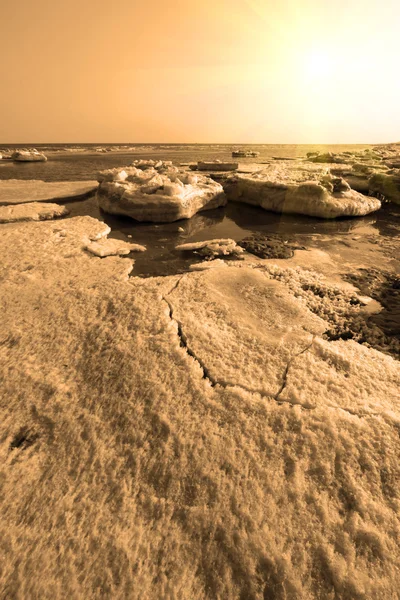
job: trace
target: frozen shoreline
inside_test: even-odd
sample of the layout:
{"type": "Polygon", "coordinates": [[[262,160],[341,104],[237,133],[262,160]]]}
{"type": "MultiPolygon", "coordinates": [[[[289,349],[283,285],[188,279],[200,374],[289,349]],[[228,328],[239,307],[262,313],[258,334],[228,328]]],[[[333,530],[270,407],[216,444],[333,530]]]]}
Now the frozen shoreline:
{"type": "Polygon", "coordinates": [[[12,565],[31,569],[24,593],[28,597],[46,597],[46,590],[63,584],[63,594],[93,597],[99,581],[113,589],[113,598],[124,598],[127,586],[136,585],[129,564],[141,563],[141,596],[165,597],[166,585],[185,590],[181,598],[206,597],[204,585],[212,585],[220,597],[235,597],[252,589],[253,598],[262,598],[264,589],[255,573],[260,560],[280,589],[294,591],[294,598],[319,599],[321,589],[391,599],[397,591],[396,567],[400,559],[397,481],[400,476],[398,439],[400,362],[351,339],[331,341],[324,336],[335,311],[361,310],[355,289],[339,280],[343,262],[326,252],[296,251],[293,259],[235,262],[203,272],[158,278],[128,278],[134,260],[115,256],[100,258],[84,250],[94,240],[104,240],[110,228],[91,217],[76,217],[62,221],[2,225],[1,248],[2,302],[0,370],[3,381],[3,417],[0,427],[4,477],[1,538],[8,543],[3,581],[12,592],[12,565]],[[153,576],[160,553],[175,566],[167,582],[153,576]],[[96,547],[97,563],[83,560],[90,548],[96,547]],[[117,584],[104,563],[120,573],[117,584]],[[238,564],[242,565],[239,580],[232,576],[238,564]],[[42,578],[43,556],[47,575],[42,578]]]}
{"type": "MultiPolygon", "coordinates": [[[[133,228],[117,240],[107,223],[72,211],[93,209],[93,198],[67,204],[72,216],[54,221],[0,224],[1,267],[0,376],[3,382],[0,431],[3,483],[0,534],[6,548],[0,591],[12,596],[21,592],[13,575],[16,567],[30,573],[22,591],[24,597],[56,598],[59,589],[69,597],[95,598],[100,587],[118,600],[136,588],[140,573],[140,597],[163,598],[171,594],[186,600],[212,597],[233,598],[248,595],[261,600],[273,588],[281,598],[317,600],[324,596],[392,599],[397,592],[400,539],[399,498],[400,459],[398,390],[400,385],[399,347],[389,333],[399,313],[399,241],[365,224],[344,235],[323,233],[280,239],[280,245],[308,242],[305,249],[297,248],[285,258],[263,258],[243,252],[244,260],[204,261],[205,271],[144,278],[134,276],[132,269],[150,250],[121,257],[132,249],[142,250],[133,228]],[[168,577],[154,575],[168,570],[168,577]]],[[[205,213],[171,225],[184,242],[213,219],[205,213]]],[[[267,237],[252,246],[269,244],[267,237]]]]}

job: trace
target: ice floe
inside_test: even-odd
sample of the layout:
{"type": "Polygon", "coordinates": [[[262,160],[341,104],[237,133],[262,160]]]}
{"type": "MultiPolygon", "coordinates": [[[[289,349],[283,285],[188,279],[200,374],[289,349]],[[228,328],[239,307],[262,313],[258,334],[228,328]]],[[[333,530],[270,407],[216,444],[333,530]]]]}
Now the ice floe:
{"type": "Polygon", "coordinates": [[[86,250],[99,257],[104,257],[116,255],[126,255],[132,252],[142,252],[146,250],[145,246],[133,243],[128,243],[121,240],[110,238],[104,238],[98,241],[91,241],[84,247],[86,250]]]}
{"type": "Polygon", "coordinates": [[[299,214],[324,218],[334,218],[344,216],[356,216],[365,215],[380,208],[381,204],[377,198],[367,197],[351,189],[349,185],[340,177],[336,177],[330,173],[329,168],[305,163],[280,162],[276,161],[264,169],[256,173],[248,175],[237,174],[227,179],[224,185],[225,191],[229,200],[251,204],[272,211],[299,214]]]}
{"type": "Polygon", "coordinates": [[[97,193],[98,204],[105,212],[128,216],[139,221],[168,222],[189,218],[201,210],[213,209],[226,204],[226,198],[221,185],[204,175],[199,175],[185,171],[180,171],[169,163],[149,165],[146,160],[146,165],[132,166],[121,169],[113,169],[100,173],[98,177],[100,183],[97,193]]]}
{"type": "Polygon", "coordinates": [[[228,239],[215,239],[183,244],[176,246],[176,250],[183,251],[191,251],[208,258],[213,258],[223,256],[230,256],[239,257],[245,251],[232,239],[226,238],[228,239]]]}
{"type": "Polygon", "coordinates": [[[51,203],[29,202],[31,203],[5,206],[0,206],[0,223],[7,223],[21,221],[38,221],[52,219],[58,217],[66,216],[69,212],[66,207],[51,203]]]}
{"type": "Polygon", "coordinates": [[[0,205],[6,205],[33,202],[46,202],[82,199],[94,193],[97,187],[96,181],[76,181],[54,182],[46,182],[39,180],[0,180],[0,205]]]}
{"type": "Polygon", "coordinates": [[[12,156],[12,160],[19,162],[47,162],[47,157],[36,149],[32,148],[33,149],[23,149],[13,152],[12,156]]]}

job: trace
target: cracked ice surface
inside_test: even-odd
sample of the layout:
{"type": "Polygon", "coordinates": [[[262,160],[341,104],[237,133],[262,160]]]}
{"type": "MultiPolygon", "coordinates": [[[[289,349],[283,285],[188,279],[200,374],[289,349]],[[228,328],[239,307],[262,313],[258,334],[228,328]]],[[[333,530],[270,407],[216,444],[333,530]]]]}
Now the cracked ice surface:
{"type": "Polygon", "coordinates": [[[174,317],[185,334],[188,346],[207,368],[213,379],[226,385],[238,385],[265,395],[274,395],[279,392],[287,362],[309,345],[313,334],[322,333],[327,327],[326,323],[296,302],[281,283],[269,280],[262,274],[254,270],[231,267],[227,269],[215,269],[184,277],[179,286],[167,297],[174,310],[174,317]]]}
{"type": "Polygon", "coordinates": [[[318,339],[307,352],[295,358],[289,366],[286,385],[279,399],[302,405],[338,407],[351,413],[360,415],[373,413],[391,415],[399,399],[400,383],[400,374],[399,363],[391,357],[350,340],[329,342],[318,339]]]}
{"type": "Polygon", "coordinates": [[[94,258],[83,247],[107,235],[109,227],[87,216],[65,221],[3,225],[0,240],[2,288],[0,330],[0,476],[2,482],[0,532],[2,553],[1,598],[98,598],[100,589],[113,600],[140,600],[149,598],[319,600],[323,599],[392,600],[398,596],[400,553],[400,417],[398,401],[393,396],[400,372],[399,362],[352,341],[321,342],[324,321],[313,315],[279,282],[270,280],[258,270],[231,266],[179,277],[128,279],[131,261],[121,257],[94,258]],[[210,385],[199,360],[219,382],[235,375],[236,386],[210,385]],[[282,392],[277,400],[245,390],[254,385],[269,393],[282,392]],[[311,399],[317,399],[311,411],[292,403],[311,399]]]}

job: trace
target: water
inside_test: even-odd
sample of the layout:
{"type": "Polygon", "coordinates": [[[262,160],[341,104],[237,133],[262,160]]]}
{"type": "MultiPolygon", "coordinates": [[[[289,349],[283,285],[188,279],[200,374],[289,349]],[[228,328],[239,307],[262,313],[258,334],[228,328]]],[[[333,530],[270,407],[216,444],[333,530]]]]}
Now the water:
{"type": "MultiPolygon", "coordinates": [[[[86,153],[71,154],[68,150],[74,145],[44,145],[7,145],[10,149],[21,147],[36,147],[39,151],[43,151],[48,157],[48,161],[44,163],[17,163],[7,160],[0,161],[0,179],[39,179],[45,181],[86,180],[95,178],[97,171],[105,169],[126,166],[136,159],[161,159],[169,160],[178,165],[182,162],[196,162],[200,160],[232,160],[231,152],[235,145],[153,145],[152,147],[140,145],[132,145],[130,149],[102,154],[95,152],[95,148],[101,145],[85,145],[86,153]]],[[[315,151],[326,152],[359,151],[368,147],[359,145],[332,145],[328,146],[308,145],[238,145],[238,147],[260,152],[260,156],[256,159],[252,158],[239,159],[241,163],[263,162],[273,157],[290,158],[304,157],[306,153],[315,151]]]]}
{"type": "MultiPolygon", "coordinates": [[[[100,211],[94,198],[67,204],[71,217],[79,215],[89,215],[106,222],[112,229],[110,236],[147,245],[147,252],[134,255],[135,263],[133,275],[145,276],[162,275],[184,272],[197,258],[175,250],[175,246],[183,243],[208,239],[229,237],[238,241],[252,234],[279,234],[284,239],[290,239],[302,245],[318,245],[318,240],[356,235],[365,236],[384,236],[391,238],[398,236],[400,225],[400,206],[386,205],[378,212],[362,218],[350,219],[323,220],[297,215],[275,214],[256,207],[236,203],[211,211],[201,212],[190,219],[167,224],[138,223],[128,218],[112,216],[100,211]]],[[[41,179],[47,181],[78,180],[94,179],[98,170],[125,166],[137,158],[160,158],[172,161],[176,164],[216,159],[224,160],[231,159],[232,145],[156,145],[152,147],[136,145],[127,150],[102,154],[94,152],[94,144],[91,152],[72,154],[59,145],[47,146],[34,146],[48,154],[49,160],[45,163],[14,163],[10,161],[0,161],[0,179],[41,179]]],[[[362,150],[365,146],[258,145],[242,146],[260,152],[257,163],[275,157],[297,158],[316,150],[337,152],[341,151],[362,150]]],[[[254,163],[254,157],[239,161],[254,163]]]]}
{"type": "Polygon", "coordinates": [[[260,208],[238,203],[230,203],[226,206],[210,211],[199,213],[190,219],[165,224],[139,223],[128,218],[105,214],[99,209],[94,198],[90,198],[86,201],[69,203],[66,205],[70,211],[70,217],[85,214],[106,222],[111,227],[111,237],[145,245],[148,250],[144,253],[134,253],[135,265],[132,274],[136,276],[154,276],[175,274],[187,271],[190,265],[201,260],[189,254],[176,251],[175,247],[180,244],[216,238],[232,238],[237,241],[253,234],[277,234],[285,240],[289,240],[307,247],[326,247],[327,241],[354,236],[369,238],[384,236],[390,238],[398,236],[400,229],[400,206],[387,204],[378,212],[365,217],[324,220],[298,215],[279,214],[266,211],[260,208]]]}

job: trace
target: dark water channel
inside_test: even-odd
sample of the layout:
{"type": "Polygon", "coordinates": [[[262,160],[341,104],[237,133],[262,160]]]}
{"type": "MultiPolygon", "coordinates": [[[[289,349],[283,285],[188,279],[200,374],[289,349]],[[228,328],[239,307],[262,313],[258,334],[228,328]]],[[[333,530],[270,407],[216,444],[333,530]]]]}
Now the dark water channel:
{"type": "Polygon", "coordinates": [[[386,203],[378,213],[364,217],[324,220],[298,215],[275,214],[253,206],[237,203],[230,203],[224,207],[200,213],[189,219],[164,224],[140,223],[128,218],[109,215],[98,209],[95,197],[82,201],[66,203],[71,217],[81,215],[89,215],[107,223],[111,229],[110,237],[116,238],[145,245],[148,250],[144,253],[134,253],[135,265],[132,274],[136,276],[160,276],[186,272],[190,265],[201,260],[192,254],[176,251],[175,247],[180,244],[217,238],[231,238],[238,241],[253,234],[276,235],[284,241],[306,246],[310,244],[318,247],[318,236],[322,238],[339,236],[344,242],[347,236],[382,236],[394,238],[400,234],[400,206],[386,203]]]}

